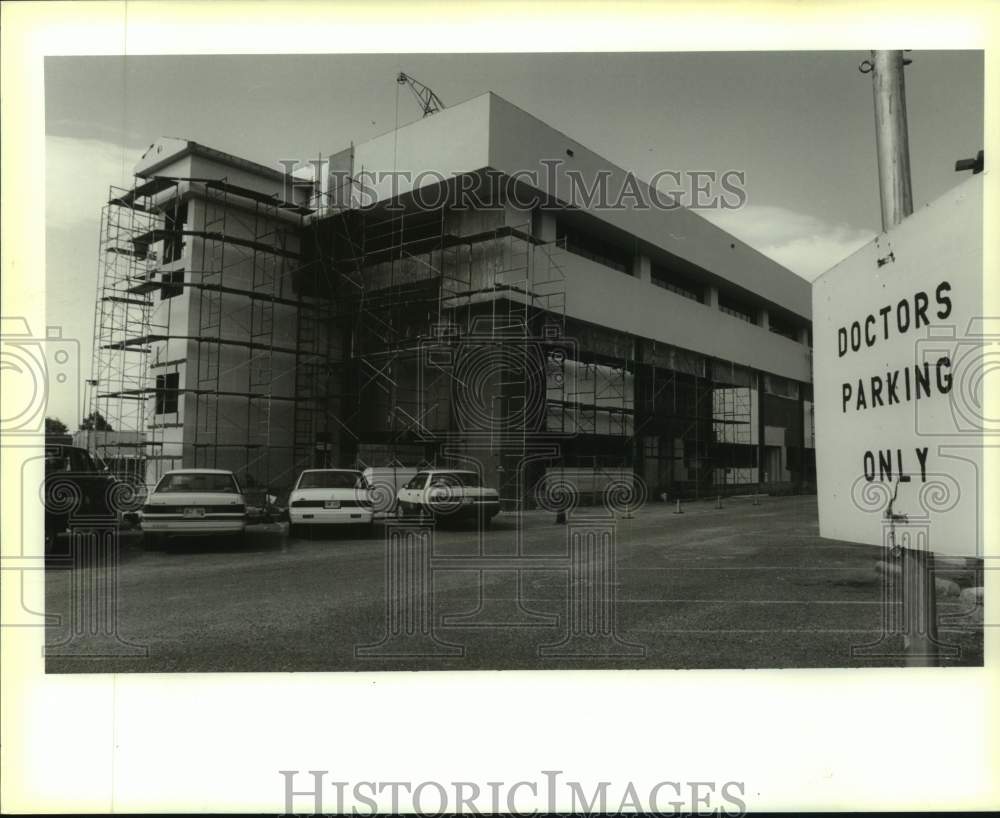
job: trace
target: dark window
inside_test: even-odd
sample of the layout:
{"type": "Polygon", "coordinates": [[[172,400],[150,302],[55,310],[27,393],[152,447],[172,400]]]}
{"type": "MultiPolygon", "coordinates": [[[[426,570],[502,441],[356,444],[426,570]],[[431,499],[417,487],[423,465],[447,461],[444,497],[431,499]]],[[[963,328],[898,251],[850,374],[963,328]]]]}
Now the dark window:
{"type": "Polygon", "coordinates": [[[161,263],[165,264],[181,259],[184,244],[183,232],[187,218],[187,202],[181,203],[176,200],[172,203],[167,205],[164,211],[164,228],[165,234],[163,244],[163,255],[161,263]]]}
{"type": "Polygon", "coordinates": [[[769,394],[792,399],[798,399],[799,395],[799,383],[776,375],[764,374],[764,391],[769,394]]]}
{"type": "Polygon", "coordinates": [[[702,302],[704,288],[699,283],[654,264],[651,269],[651,280],[653,284],[695,301],[702,302]]]}
{"type": "Polygon", "coordinates": [[[631,254],[622,248],[610,242],[601,239],[577,229],[571,229],[561,223],[557,223],[557,243],[572,253],[583,256],[601,264],[624,273],[630,273],[631,261],[631,254]]]}
{"type": "Polygon", "coordinates": [[[747,304],[731,296],[724,295],[720,292],[718,304],[720,311],[738,318],[752,324],[756,324],[757,322],[754,308],[747,304]]]}
{"type": "Polygon", "coordinates": [[[296,487],[300,489],[312,488],[329,489],[354,489],[367,487],[361,472],[351,471],[325,470],[313,470],[303,472],[296,487]]]}
{"type": "Polygon", "coordinates": [[[175,472],[163,476],[154,491],[158,493],[239,493],[239,487],[233,475],[226,473],[200,472],[175,472]]]}
{"type": "Polygon", "coordinates": [[[175,372],[156,376],[155,409],[155,414],[163,414],[176,413],[178,409],[179,373],[175,372]]]}
{"type": "Polygon", "coordinates": [[[477,474],[468,472],[463,472],[459,471],[434,474],[431,479],[430,486],[463,487],[481,487],[481,482],[477,474]]]}
{"type": "Polygon", "coordinates": [[[769,330],[772,332],[798,342],[798,331],[795,325],[790,321],[786,320],[772,312],[769,316],[769,330]]]}
{"type": "Polygon", "coordinates": [[[178,269],[172,271],[163,273],[161,277],[160,298],[164,300],[180,295],[183,291],[184,273],[184,269],[178,269]]]}

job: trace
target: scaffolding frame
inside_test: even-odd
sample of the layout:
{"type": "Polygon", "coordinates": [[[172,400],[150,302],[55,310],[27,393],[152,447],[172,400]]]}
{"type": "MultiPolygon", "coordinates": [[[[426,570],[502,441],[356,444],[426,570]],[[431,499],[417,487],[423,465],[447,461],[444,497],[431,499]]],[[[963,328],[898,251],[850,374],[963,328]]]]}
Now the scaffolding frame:
{"type": "Polygon", "coordinates": [[[308,208],[281,201],[278,197],[229,183],[228,178],[158,177],[136,177],[132,189],[113,188],[102,214],[101,265],[96,306],[93,409],[100,411],[116,431],[136,432],[147,463],[146,480],[156,479],[167,466],[217,467],[223,459],[250,485],[266,486],[273,480],[290,479],[295,460],[278,474],[272,467],[275,452],[293,453],[295,444],[272,438],[272,414],[274,405],[295,400],[295,395],[274,394],[273,387],[280,374],[275,357],[282,354],[297,363],[300,345],[278,343],[275,337],[280,307],[304,316],[327,305],[308,301],[294,283],[300,275],[300,252],[290,246],[289,237],[301,235],[308,208]],[[154,370],[172,368],[185,376],[175,391],[178,405],[184,400],[183,422],[158,421],[157,403],[165,391],[156,385],[154,370]],[[181,252],[183,281],[169,279],[151,246],[170,238],[187,245],[181,252]],[[181,328],[172,322],[174,298],[152,299],[164,286],[179,289],[194,317],[181,328]],[[235,400],[242,440],[220,437],[224,400],[235,400]],[[200,208],[188,208],[184,224],[169,224],[165,213],[180,202],[199,202],[200,208]],[[169,350],[171,343],[185,345],[185,354],[150,364],[153,350],[169,350]],[[225,386],[226,376],[246,366],[246,386],[225,386]],[[189,426],[192,436],[169,441],[166,429],[189,426]],[[239,350],[235,366],[223,366],[226,350],[239,350]],[[235,313],[247,312],[236,333],[235,313]]]}
{"type": "Polygon", "coordinates": [[[131,189],[111,185],[101,216],[98,265],[99,270],[95,303],[90,413],[104,418],[110,428],[110,439],[95,438],[95,451],[115,472],[132,479],[144,478],[145,462],[156,453],[160,444],[145,424],[151,347],[147,339],[167,332],[172,304],[167,307],[165,320],[154,321],[154,302],[151,295],[163,286],[156,279],[157,259],[143,238],[165,228],[165,216],[156,204],[157,197],[174,185],[170,180],[137,180],[131,189]],[[134,344],[129,339],[141,339],[134,344]]]}
{"type": "MultiPolygon", "coordinates": [[[[546,333],[560,337],[565,328],[565,273],[533,234],[530,223],[512,225],[501,222],[474,233],[463,232],[447,206],[414,212],[403,205],[383,208],[347,210],[316,223],[336,234],[331,243],[344,252],[329,251],[337,268],[337,309],[333,318],[347,335],[344,354],[333,364],[340,369],[342,411],[338,418],[342,437],[354,437],[348,443],[377,447],[397,464],[409,458],[411,465],[461,465],[462,457],[455,454],[454,444],[471,433],[456,427],[455,372],[446,368],[422,365],[424,357],[444,350],[453,353],[471,341],[501,348],[505,357],[496,384],[500,415],[531,400],[523,374],[539,364],[537,355],[546,333]],[[361,441],[371,424],[363,416],[366,392],[382,390],[388,403],[386,423],[376,439],[361,441]],[[416,389],[402,376],[411,372],[415,355],[419,374],[416,389]],[[437,402],[444,393],[449,396],[447,416],[437,402]],[[482,338],[483,318],[488,329],[482,338]]],[[[508,507],[521,507],[525,494],[522,466],[529,449],[530,428],[499,429],[492,423],[475,442],[497,459],[501,500],[508,507]]],[[[356,447],[354,465],[367,466],[356,447]]]]}

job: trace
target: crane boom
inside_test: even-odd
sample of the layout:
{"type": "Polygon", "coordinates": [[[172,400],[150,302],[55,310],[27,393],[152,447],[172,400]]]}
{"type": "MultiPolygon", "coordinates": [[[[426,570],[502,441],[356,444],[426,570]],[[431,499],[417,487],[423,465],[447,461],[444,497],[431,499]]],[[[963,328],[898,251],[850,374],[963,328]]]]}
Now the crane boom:
{"type": "Polygon", "coordinates": [[[432,89],[406,74],[401,71],[397,77],[397,83],[408,86],[416,97],[421,107],[423,116],[425,117],[444,109],[445,105],[432,89]]]}

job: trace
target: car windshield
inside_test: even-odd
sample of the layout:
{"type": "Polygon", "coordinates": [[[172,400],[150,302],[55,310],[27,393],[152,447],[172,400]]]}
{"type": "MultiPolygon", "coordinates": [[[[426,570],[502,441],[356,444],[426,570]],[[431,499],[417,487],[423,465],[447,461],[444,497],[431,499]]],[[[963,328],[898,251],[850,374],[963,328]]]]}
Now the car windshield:
{"type": "Polygon", "coordinates": [[[347,471],[307,471],[301,475],[297,488],[304,489],[310,488],[337,489],[367,488],[363,477],[359,472],[347,471]]]}
{"type": "Polygon", "coordinates": [[[238,493],[239,489],[232,475],[223,473],[177,473],[165,475],[156,488],[156,492],[177,493],[184,492],[203,493],[238,493]]]}
{"type": "Polygon", "coordinates": [[[481,482],[477,474],[469,472],[446,472],[442,473],[434,474],[431,481],[431,485],[436,486],[440,485],[449,486],[481,487],[481,482]]]}

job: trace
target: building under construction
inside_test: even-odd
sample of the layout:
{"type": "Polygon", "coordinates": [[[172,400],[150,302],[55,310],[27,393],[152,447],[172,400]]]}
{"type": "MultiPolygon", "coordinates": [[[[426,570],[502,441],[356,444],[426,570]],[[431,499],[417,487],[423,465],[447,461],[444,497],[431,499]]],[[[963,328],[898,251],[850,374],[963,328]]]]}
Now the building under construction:
{"type": "Polygon", "coordinates": [[[810,285],[689,209],[570,205],[568,170],[625,183],[626,172],[494,94],[486,94],[332,155],[321,175],[307,183],[270,168],[184,140],[164,138],[153,144],[136,167],[133,188],[112,191],[103,214],[92,405],[118,432],[99,454],[154,481],[166,469],[183,467],[231,468],[248,485],[288,488],[303,467],[437,464],[477,469],[511,509],[535,503],[541,478],[559,476],[582,491],[632,473],[657,497],[714,495],[759,487],[799,489],[814,482],[811,390],[810,285]]]}

